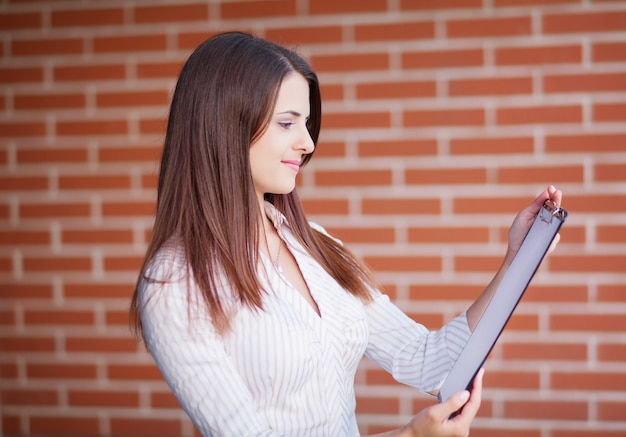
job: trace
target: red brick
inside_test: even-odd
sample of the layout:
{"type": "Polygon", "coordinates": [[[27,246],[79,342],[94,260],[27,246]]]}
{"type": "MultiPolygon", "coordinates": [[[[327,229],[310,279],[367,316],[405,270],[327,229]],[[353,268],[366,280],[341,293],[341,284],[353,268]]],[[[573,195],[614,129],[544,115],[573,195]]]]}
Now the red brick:
{"type": "Polygon", "coordinates": [[[53,76],[55,81],[64,82],[104,81],[113,80],[123,80],[126,76],[126,70],[124,65],[120,64],[97,64],[91,63],[87,65],[61,65],[53,68],[53,76]]]}
{"type": "Polygon", "coordinates": [[[39,353],[44,352],[54,352],[56,347],[55,344],[55,339],[51,337],[27,337],[15,335],[11,337],[0,337],[1,350],[5,352],[35,352],[39,353]]]}
{"type": "Polygon", "coordinates": [[[139,408],[139,396],[137,392],[127,391],[123,391],[101,390],[97,391],[79,390],[69,390],[67,394],[69,405],[79,407],[113,407],[118,408],[122,407],[139,408]]]}
{"type": "Polygon", "coordinates": [[[497,124],[505,125],[516,124],[523,124],[564,123],[582,123],[582,109],[579,105],[558,106],[554,106],[515,107],[508,107],[498,108],[496,114],[497,124]]]}
{"type": "Polygon", "coordinates": [[[309,13],[314,15],[323,14],[355,14],[362,13],[383,12],[387,10],[387,2],[384,0],[361,0],[357,2],[339,2],[331,0],[319,0],[309,3],[309,13]]]}
{"type": "Polygon", "coordinates": [[[518,78],[496,78],[474,79],[467,79],[451,80],[449,83],[449,95],[454,97],[457,96],[497,95],[531,94],[533,90],[532,87],[532,78],[528,77],[520,77],[518,78]]]}
{"type": "Polygon", "coordinates": [[[104,217],[117,216],[154,216],[156,209],[156,202],[143,202],[139,201],[137,202],[104,202],[102,206],[102,213],[104,217]]]}
{"type": "Polygon", "coordinates": [[[136,352],[138,348],[137,343],[134,339],[130,337],[117,338],[113,337],[101,338],[94,338],[90,337],[86,338],[80,337],[69,337],[65,339],[65,350],[68,352],[80,352],[103,353],[123,353],[136,352]]]}
{"type": "Polygon", "coordinates": [[[131,244],[133,241],[133,231],[130,229],[90,229],[86,230],[62,230],[61,241],[65,244],[124,244],[122,243],[131,244]]]}
{"type": "Polygon", "coordinates": [[[364,198],[361,203],[361,210],[364,215],[378,214],[386,215],[393,214],[398,214],[402,215],[409,214],[440,214],[441,207],[439,199],[425,199],[403,198],[364,198]]]}
{"type": "Polygon", "coordinates": [[[34,121],[32,122],[18,122],[0,123],[0,137],[36,137],[45,135],[46,131],[46,127],[44,122],[34,121]]]}
{"type": "Polygon", "coordinates": [[[450,20],[446,23],[446,33],[448,38],[466,38],[504,36],[523,36],[531,34],[531,18],[527,16],[519,17],[493,18],[476,19],[450,20]]]}
{"type": "Polygon", "coordinates": [[[141,437],[169,437],[182,435],[182,424],[180,420],[174,419],[121,418],[110,418],[110,427],[112,435],[121,435],[141,437]]]}
{"type": "Polygon", "coordinates": [[[0,83],[17,83],[40,82],[43,80],[43,69],[40,67],[5,67],[0,69],[0,83]]]}
{"type": "Polygon", "coordinates": [[[586,212],[595,214],[603,212],[611,213],[626,212],[626,196],[623,196],[618,193],[614,194],[594,194],[592,195],[569,195],[567,198],[567,202],[568,208],[572,211],[576,211],[580,213],[586,212]]]}
{"type": "Polygon", "coordinates": [[[357,84],[356,91],[357,99],[407,99],[421,97],[434,97],[436,94],[436,83],[433,81],[403,81],[401,82],[385,82],[365,83],[357,84]]]}
{"type": "Polygon", "coordinates": [[[139,130],[141,134],[158,134],[162,135],[166,130],[167,124],[165,118],[159,118],[155,119],[141,119],[139,122],[139,130]]]}
{"type": "Polygon", "coordinates": [[[626,255],[604,255],[595,255],[591,254],[587,255],[560,255],[555,253],[550,256],[550,270],[557,272],[596,272],[619,273],[623,272],[626,264],[626,255]]]}
{"type": "Polygon", "coordinates": [[[0,191],[22,191],[45,190],[48,188],[48,177],[0,177],[0,191]]]}
{"type": "Polygon", "coordinates": [[[115,147],[103,146],[98,149],[98,161],[103,163],[122,162],[158,162],[161,156],[162,146],[154,146],[150,145],[146,146],[135,146],[127,145],[123,147],[115,147]]]}
{"type": "Polygon", "coordinates": [[[105,257],[104,262],[104,269],[107,271],[139,271],[143,262],[143,257],[137,256],[120,256],[118,257],[105,257]]]}
{"type": "Polygon", "coordinates": [[[545,93],[587,92],[626,91],[626,73],[599,73],[593,74],[545,75],[543,89],[545,93]]]}
{"type": "Polygon", "coordinates": [[[626,141],[626,134],[586,134],[582,133],[577,135],[548,135],[545,139],[545,148],[547,152],[552,153],[588,152],[592,153],[613,152],[623,152],[626,141]]]}
{"type": "Polygon", "coordinates": [[[60,176],[58,184],[60,189],[67,190],[120,190],[129,189],[131,185],[130,175],[83,175],[81,176],[60,176]]]}
{"type": "Polygon", "coordinates": [[[99,425],[100,419],[97,417],[59,417],[57,412],[54,417],[41,416],[34,414],[29,416],[29,428],[32,434],[47,435],[56,435],[84,437],[91,436],[98,436],[100,428],[99,425]]]}
{"type": "Polygon", "coordinates": [[[133,293],[134,288],[134,284],[126,284],[108,283],[104,284],[92,283],[65,283],[63,293],[65,298],[96,299],[130,299],[133,293]]]}
{"type": "Polygon", "coordinates": [[[22,218],[31,218],[42,219],[66,217],[87,217],[91,215],[91,206],[86,203],[78,203],[74,204],[70,203],[56,203],[42,204],[38,203],[36,204],[20,204],[19,211],[19,216],[22,218]]]}
{"type": "Polygon", "coordinates": [[[145,381],[146,380],[162,380],[161,374],[155,365],[122,365],[112,364],[108,366],[108,376],[110,380],[128,380],[132,381],[137,380],[145,381]]]}
{"type": "Polygon", "coordinates": [[[435,25],[433,21],[413,21],[411,22],[395,22],[387,24],[381,23],[356,25],[354,29],[355,40],[359,42],[385,41],[396,40],[411,40],[435,38],[435,25]]]}
{"type": "Polygon", "coordinates": [[[95,120],[91,121],[81,120],[75,120],[73,121],[58,121],[57,124],[56,131],[58,135],[67,136],[77,136],[108,135],[125,135],[128,131],[128,124],[126,120],[95,120]]]}
{"type": "Polygon", "coordinates": [[[405,69],[444,68],[482,66],[484,61],[483,49],[460,49],[457,50],[421,51],[406,52],[402,54],[402,67],[405,69]]]}
{"type": "Polygon", "coordinates": [[[58,394],[56,390],[46,390],[44,389],[40,390],[18,389],[9,389],[1,391],[2,405],[58,405],[58,394]]]}
{"type": "Polygon", "coordinates": [[[474,256],[456,256],[454,260],[455,271],[460,272],[496,272],[502,261],[502,256],[484,256],[476,255],[474,256]]]}
{"type": "Polygon", "coordinates": [[[51,10],[51,23],[52,27],[91,27],[101,26],[120,25],[124,24],[124,12],[122,8],[112,8],[108,9],[82,9],[60,10],[51,10]]]}
{"type": "Polygon", "coordinates": [[[596,164],[594,167],[594,179],[599,182],[618,182],[626,180],[626,164],[596,164]]]}
{"type": "Polygon", "coordinates": [[[501,47],[495,49],[495,61],[496,65],[529,65],[552,64],[569,64],[576,63],[580,64],[582,61],[582,47],[578,44],[574,45],[554,46],[509,47],[501,47]]]}
{"type": "Polygon", "coordinates": [[[55,325],[59,326],[70,325],[93,325],[95,321],[95,316],[93,311],[45,310],[38,311],[32,310],[26,310],[24,313],[24,320],[27,325],[55,325]]]}
{"type": "Polygon", "coordinates": [[[75,94],[17,94],[14,98],[14,103],[15,109],[20,110],[55,109],[60,109],[85,108],[85,95],[81,93],[77,93],[75,94]]]}
{"type": "Polygon", "coordinates": [[[134,21],[137,23],[160,23],[177,22],[204,21],[208,20],[209,16],[208,4],[196,3],[183,4],[177,3],[172,5],[154,6],[136,6],[134,10],[134,21]]]}
{"type": "Polygon", "coordinates": [[[626,121],[626,103],[608,103],[606,104],[595,104],[593,107],[593,120],[596,121],[615,122],[622,121],[626,121]]]}
{"type": "Polygon", "coordinates": [[[344,215],[348,213],[348,203],[346,199],[309,199],[303,198],[302,201],[304,210],[310,215],[344,215]]]}
{"type": "Polygon", "coordinates": [[[583,343],[576,344],[564,343],[518,343],[506,342],[501,344],[503,359],[510,360],[539,360],[566,361],[570,362],[575,361],[585,361],[588,359],[587,352],[587,345],[583,343]]]}
{"type": "Polygon", "coordinates": [[[2,283],[2,294],[0,298],[11,299],[15,299],[19,298],[20,300],[29,299],[47,299],[52,297],[52,286],[48,284],[39,284],[19,283],[21,284],[2,283]]]}
{"type": "Polygon", "coordinates": [[[618,332],[622,330],[626,322],[626,315],[606,313],[604,314],[552,314],[550,317],[550,329],[554,331],[569,331],[576,332],[580,331],[595,332],[618,332]]]}
{"type": "Polygon", "coordinates": [[[405,170],[405,183],[408,185],[419,185],[442,184],[448,185],[461,184],[483,184],[487,182],[487,176],[486,169],[482,168],[473,168],[463,167],[456,169],[447,168],[429,169],[425,168],[413,169],[409,169],[405,170]]]}
{"type": "Polygon", "coordinates": [[[588,419],[588,406],[586,401],[563,401],[549,400],[545,401],[535,400],[533,401],[506,401],[504,404],[504,415],[509,418],[528,419],[557,420],[578,420],[583,421],[588,419]]]}
{"type": "Polygon", "coordinates": [[[525,6],[531,6],[535,5],[537,6],[546,5],[569,4],[579,4],[578,0],[494,0],[494,6],[499,7],[525,6]]]}
{"type": "Polygon", "coordinates": [[[483,109],[443,109],[439,110],[408,110],[404,112],[403,123],[405,127],[445,126],[479,126],[485,124],[485,115],[483,109]]]}
{"type": "Polygon", "coordinates": [[[17,149],[17,164],[39,164],[62,163],[86,163],[88,159],[88,154],[86,148],[64,148],[57,147],[53,148],[21,149],[17,149]]]}
{"type": "Polygon", "coordinates": [[[601,302],[626,302],[626,285],[606,285],[602,284],[598,286],[597,295],[597,300],[601,302]]]}
{"type": "Polygon", "coordinates": [[[581,164],[571,166],[535,167],[531,169],[525,167],[506,167],[498,168],[496,172],[496,179],[498,183],[540,183],[544,184],[555,183],[582,183],[584,178],[584,170],[581,164]]]}
{"type": "Polygon", "coordinates": [[[442,262],[440,258],[436,256],[430,256],[396,255],[398,256],[365,256],[364,260],[368,266],[377,272],[401,272],[405,271],[422,272],[440,272],[442,267],[442,262]]]}
{"type": "Polygon", "coordinates": [[[411,284],[409,287],[409,299],[412,301],[428,301],[432,300],[437,301],[472,301],[476,299],[483,290],[483,286],[468,285],[451,283],[449,284],[411,284]]]}
{"type": "Polygon", "coordinates": [[[487,137],[485,138],[451,138],[449,142],[450,154],[455,155],[484,154],[531,154],[534,150],[534,139],[531,137],[513,137],[509,138],[505,137],[487,137]]]}
{"type": "Polygon", "coordinates": [[[326,227],[326,230],[332,235],[345,243],[394,243],[395,239],[395,232],[394,228],[390,227],[326,227]]]}
{"type": "Polygon", "coordinates": [[[18,13],[4,12],[0,14],[0,28],[4,31],[27,29],[35,29],[42,26],[42,14],[39,12],[28,12],[18,13]]]}
{"type": "Polygon", "coordinates": [[[391,126],[391,115],[387,112],[360,112],[352,111],[347,113],[334,113],[326,112],[323,117],[322,124],[325,129],[369,128],[378,127],[382,128],[391,126]]]}
{"type": "Polygon", "coordinates": [[[493,369],[489,369],[489,364],[487,361],[484,381],[485,387],[494,388],[521,389],[527,390],[538,389],[539,387],[539,375],[537,372],[529,371],[528,372],[502,371],[493,369]]]}
{"type": "Polygon", "coordinates": [[[56,364],[31,364],[26,365],[26,373],[28,378],[41,379],[56,379],[63,380],[68,379],[72,380],[77,379],[86,379],[93,380],[97,374],[95,365],[89,364],[66,364],[62,363],[56,364]]]}
{"type": "Polygon", "coordinates": [[[361,186],[384,185],[390,185],[392,181],[391,171],[389,169],[377,170],[359,170],[361,169],[349,170],[345,169],[340,171],[324,171],[320,170],[315,173],[315,184],[318,186],[361,186]]]}
{"type": "Polygon", "coordinates": [[[90,271],[92,267],[92,262],[90,258],[84,257],[51,257],[47,258],[25,257],[23,261],[23,267],[26,272],[51,272],[74,271],[90,271]]]}
{"type": "Polygon", "coordinates": [[[96,94],[96,106],[106,108],[115,107],[130,107],[153,106],[161,106],[168,105],[170,100],[170,93],[166,90],[156,90],[152,91],[134,91],[112,92],[104,92],[96,94]]]}
{"type": "Polygon", "coordinates": [[[626,42],[599,42],[592,45],[592,58],[593,62],[619,62],[626,61],[626,42]]]}
{"type": "Polygon", "coordinates": [[[546,14],[543,16],[542,29],[545,34],[561,33],[600,32],[621,31],[626,30],[626,11],[621,11],[617,11],[576,13],[546,14]]]}
{"type": "Polygon", "coordinates": [[[108,36],[95,37],[93,41],[93,48],[95,53],[118,53],[156,51],[165,51],[167,47],[166,35],[162,34],[157,34],[145,35],[140,35],[108,36]]]}
{"type": "Polygon", "coordinates": [[[574,390],[578,391],[583,390],[596,391],[619,391],[623,392],[626,388],[626,374],[622,373],[607,371],[595,372],[591,371],[587,372],[559,372],[557,371],[552,373],[550,378],[551,382],[551,388],[557,390],[574,390]]]}
{"type": "Polygon", "coordinates": [[[105,321],[107,325],[119,325],[128,326],[129,315],[127,310],[117,311],[119,310],[108,310],[105,315],[105,321]]]}
{"type": "Polygon", "coordinates": [[[487,243],[489,239],[489,229],[481,227],[452,227],[448,226],[444,227],[417,227],[413,226],[408,228],[408,241],[412,243],[444,243],[448,244],[461,243],[487,243]]]}
{"type": "Polygon", "coordinates": [[[83,54],[84,47],[84,43],[82,39],[78,38],[44,38],[42,39],[33,39],[25,40],[17,39],[12,41],[11,48],[13,56],[39,56],[83,54]]]}
{"type": "Polygon", "coordinates": [[[142,62],[138,63],[136,70],[138,79],[147,78],[176,78],[180,74],[183,64],[181,61],[169,61],[171,62],[147,63],[142,62]]]}
{"type": "Polygon", "coordinates": [[[295,0],[261,0],[257,1],[241,1],[234,3],[220,3],[220,17],[223,19],[259,18],[264,17],[279,17],[292,16],[296,15],[296,4],[295,0]]]}
{"type": "Polygon", "coordinates": [[[49,231],[24,231],[16,230],[14,231],[0,231],[0,246],[5,245],[45,245],[50,244],[51,239],[49,231]]]}
{"type": "Polygon", "coordinates": [[[395,140],[373,141],[363,141],[358,144],[358,154],[362,157],[383,157],[387,156],[402,157],[418,156],[433,155],[437,155],[437,141],[434,139],[416,139],[414,140],[395,140]]]}
{"type": "Polygon", "coordinates": [[[179,408],[180,404],[176,398],[171,391],[166,392],[151,392],[151,398],[150,405],[155,408],[179,408]]]}
{"type": "Polygon", "coordinates": [[[479,0],[401,0],[400,4],[401,10],[417,10],[462,9],[475,9],[482,8],[482,2],[479,0]]]}
{"type": "Polygon", "coordinates": [[[280,28],[270,28],[265,33],[265,37],[280,44],[289,46],[301,44],[321,44],[338,43],[342,41],[342,30],[341,26],[304,26],[280,28]]]}
{"type": "Polygon", "coordinates": [[[360,54],[344,53],[335,55],[313,55],[311,62],[316,71],[323,72],[339,72],[388,70],[390,63],[388,53],[372,53],[360,54]]]}
{"type": "Polygon", "coordinates": [[[626,411],[626,402],[614,401],[616,402],[608,401],[599,401],[597,404],[597,416],[598,420],[603,421],[623,421],[624,415],[624,411],[626,411]]]}
{"type": "Polygon", "coordinates": [[[597,354],[600,361],[620,362],[624,362],[626,359],[626,344],[620,343],[600,343],[597,347],[598,351],[597,354]]]}
{"type": "Polygon", "coordinates": [[[400,410],[398,397],[385,398],[381,397],[368,397],[361,395],[358,400],[356,407],[356,414],[383,414],[398,415],[400,410]]]}

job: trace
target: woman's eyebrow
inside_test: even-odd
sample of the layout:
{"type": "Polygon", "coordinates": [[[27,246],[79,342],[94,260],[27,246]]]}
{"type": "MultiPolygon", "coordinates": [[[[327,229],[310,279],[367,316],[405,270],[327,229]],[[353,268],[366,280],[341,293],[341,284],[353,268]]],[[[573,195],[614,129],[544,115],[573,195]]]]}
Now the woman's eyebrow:
{"type": "MultiPolygon", "coordinates": [[[[301,117],[302,115],[302,114],[294,110],[285,110],[287,111],[283,111],[276,114],[279,115],[283,115],[287,114],[291,115],[295,117],[301,117]]],[[[308,119],[309,117],[310,116],[305,117],[308,119]]]]}

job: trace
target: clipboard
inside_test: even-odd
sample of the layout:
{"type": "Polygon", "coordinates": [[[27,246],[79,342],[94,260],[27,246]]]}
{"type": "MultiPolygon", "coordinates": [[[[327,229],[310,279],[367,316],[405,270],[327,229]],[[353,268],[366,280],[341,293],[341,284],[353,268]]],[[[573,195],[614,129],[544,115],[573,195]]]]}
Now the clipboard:
{"type": "Polygon", "coordinates": [[[477,324],[443,384],[438,394],[438,402],[443,402],[456,393],[462,390],[470,390],[475,376],[483,365],[523,295],[556,235],[568,215],[567,211],[553,205],[551,201],[547,200],[540,210],[523,241],[515,257],[503,276],[500,283],[486,307],[477,324]]]}

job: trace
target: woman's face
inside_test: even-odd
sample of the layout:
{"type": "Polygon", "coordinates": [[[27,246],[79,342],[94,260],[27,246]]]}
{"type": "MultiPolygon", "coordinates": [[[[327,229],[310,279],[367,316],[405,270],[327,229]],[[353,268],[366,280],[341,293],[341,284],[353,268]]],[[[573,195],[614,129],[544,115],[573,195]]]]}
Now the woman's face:
{"type": "Polygon", "coordinates": [[[297,73],[293,73],[285,77],[280,87],[276,103],[265,131],[255,140],[250,149],[250,159],[251,171],[255,188],[259,201],[262,201],[264,193],[279,194],[288,194],[295,188],[295,180],[303,157],[314,151],[314,145],[306,125],[309,117],[310,106],[309,99],[309,85],[303,76],[297,73]]]}

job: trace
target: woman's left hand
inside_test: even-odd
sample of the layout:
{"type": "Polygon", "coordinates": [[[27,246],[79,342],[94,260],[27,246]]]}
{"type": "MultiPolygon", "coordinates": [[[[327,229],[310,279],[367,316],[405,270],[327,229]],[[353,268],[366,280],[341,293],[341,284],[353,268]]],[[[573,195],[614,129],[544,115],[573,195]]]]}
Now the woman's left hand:
{"type": "MultiPolygon", "coordinates": [[[[519,249],[526,235],[542,206],[546,200],[551,200],[556,207],[560,207],[562,198],[562,192],[551,185],[550,185],[528,206],[518,213],[512,224],[508,234],[508,241],[507,258],[512,259],[519,249]]],[[[547,253],[549,253],[554,250],[560,238],[560,234],[557,234],[547,253]]]]}

